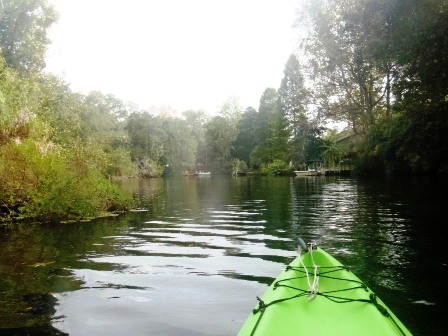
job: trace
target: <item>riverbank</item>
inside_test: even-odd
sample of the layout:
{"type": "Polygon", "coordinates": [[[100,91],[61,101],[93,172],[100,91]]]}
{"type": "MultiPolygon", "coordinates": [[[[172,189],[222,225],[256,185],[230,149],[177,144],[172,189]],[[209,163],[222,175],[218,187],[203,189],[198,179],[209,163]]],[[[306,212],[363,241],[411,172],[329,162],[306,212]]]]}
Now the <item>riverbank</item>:
{"type": "Polygon", "coordinates": [[[58,222],[65,223],[85,221],[90,221],[97,218],[116,216],[129,210],[137,205],[131,194],[126,193],[115,184],[98,177],[95,181],[83,180],[91,183],[82,183],[73,188],[68,188],[63,190],[54,186],[50,190],[44,188],[44,193],[37,190],[29,194],[22,195],[8,200],[1,200],[0,207],[0,222],[15,222],[19,221],[38,222],[58,222]]]}

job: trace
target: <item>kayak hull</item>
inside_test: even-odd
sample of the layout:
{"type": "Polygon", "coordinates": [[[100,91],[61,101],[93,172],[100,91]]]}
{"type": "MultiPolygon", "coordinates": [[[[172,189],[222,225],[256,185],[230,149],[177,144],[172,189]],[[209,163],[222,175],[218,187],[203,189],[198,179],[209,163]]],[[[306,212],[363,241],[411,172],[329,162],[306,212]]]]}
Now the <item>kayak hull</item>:
{"type": "Polygon", "coordinates": [[[240,331],[239,336],[253,335],[260,336],[280,335],[284,336],[297,335],[412,335],[409,331],[375,294],[366,286],[356,276],[330,255],[321,249],[317,248],[294,259],[288,267],[283,271],[269,288],[259,302],[253,312],[248,318],[240,331]],[[316,294],[310,293],[313,285],[318,289],[316,294]],[[316,270],[313,265],[320,266],[316,270]]]}

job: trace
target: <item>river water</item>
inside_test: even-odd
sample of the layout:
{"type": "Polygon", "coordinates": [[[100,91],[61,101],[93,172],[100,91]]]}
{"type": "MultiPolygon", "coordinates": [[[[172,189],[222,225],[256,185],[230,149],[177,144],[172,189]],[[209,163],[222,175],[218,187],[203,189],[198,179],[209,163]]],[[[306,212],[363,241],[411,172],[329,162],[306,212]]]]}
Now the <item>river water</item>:
{"type": "Polygon", "coordinates": [[[376,292],[415,335],[448,335],[446,313],[448,309],[446,286],[448,267],[446,206],[447,181],[414,179],[379,181],[366,181],[333,177],[303,178],[275,177],[189,177],[121,181],[122,187],[137,196],[145,211],[136,211],[111,218],[105,218],[83,223],[62,224],[58,223],[35,224],[23,223],[0,226],[0,335],[235,335],[256,303],[256,296],[261,296],[273,280],[295,256],[296,239],[300,237],[317,243],[350,268],[376,292]]]}

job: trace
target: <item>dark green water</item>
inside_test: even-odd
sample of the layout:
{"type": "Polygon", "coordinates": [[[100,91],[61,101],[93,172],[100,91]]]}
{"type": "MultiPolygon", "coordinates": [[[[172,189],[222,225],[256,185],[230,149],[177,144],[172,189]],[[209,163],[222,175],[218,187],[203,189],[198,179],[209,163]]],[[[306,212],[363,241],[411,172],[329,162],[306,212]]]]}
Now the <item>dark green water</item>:
{"type": "Polygon", "coordinates": [[[89,223],[63,224],[17,224],[0,227],[0,335],[235,335],[267,286],[295,255],[295,239],[299,236],[309,241],[314,241],[348,266],[376,292],[415,335],[448,335],[448,327],[445,318],[448,308],[446,286],[448,273],[446,180],[414,180],[370,182],[333,178],[251,178],[209,177],[191,178],[177,177],[164,179],[124,181],[122,186],[136,194],[147,211],[129,213],[115,218],[100,219],[89,223]]]}

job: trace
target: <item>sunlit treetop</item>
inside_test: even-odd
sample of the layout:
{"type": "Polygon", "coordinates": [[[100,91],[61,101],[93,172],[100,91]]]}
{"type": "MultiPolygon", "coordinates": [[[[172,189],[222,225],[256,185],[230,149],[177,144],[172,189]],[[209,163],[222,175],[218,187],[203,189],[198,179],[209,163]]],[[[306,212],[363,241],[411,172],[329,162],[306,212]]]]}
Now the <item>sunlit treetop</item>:
{"type": "Polygon", "coordinates": [[[52,24],[56,22],[57,18],[57,14],[53,7],[45,0],[2,0],[0,3],[0,49],[8,66],[25,73],[29,73],[42,70],[45,66],[45,55],[49,42],[48,35],[48,31],[52,24]]]}

